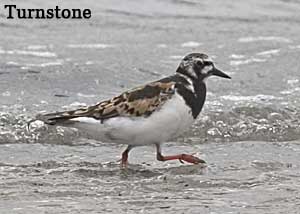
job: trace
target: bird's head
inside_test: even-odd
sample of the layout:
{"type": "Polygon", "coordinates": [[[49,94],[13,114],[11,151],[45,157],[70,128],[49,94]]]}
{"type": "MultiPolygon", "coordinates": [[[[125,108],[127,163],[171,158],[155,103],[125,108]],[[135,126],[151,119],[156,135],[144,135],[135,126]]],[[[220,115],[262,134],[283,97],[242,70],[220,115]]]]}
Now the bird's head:
{"type": "Polygon", "coordinates": [[[189,78],[193,80],[203,80],[210,76],[214,75],[217,76],[230,79],[232,78],[226,74],[222,71],[216,68],[211,58],[206,55],[207,54],[199,53],[191,53],[184,57],[181,62],[176,72],[188,77],[189,78]]]}

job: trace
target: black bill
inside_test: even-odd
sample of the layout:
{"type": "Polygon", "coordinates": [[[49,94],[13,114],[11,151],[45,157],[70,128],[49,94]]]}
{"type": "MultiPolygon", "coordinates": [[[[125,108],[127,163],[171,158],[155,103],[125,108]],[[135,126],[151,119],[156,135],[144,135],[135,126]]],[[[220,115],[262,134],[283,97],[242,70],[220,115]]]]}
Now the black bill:
{"type": "Polygon", "coordinates": [[[231,79],[231,77],[226,74],[222,71],[216,68],[214,68],[212,72],[212,76],[213,75],[225,78],[231,79]]]}

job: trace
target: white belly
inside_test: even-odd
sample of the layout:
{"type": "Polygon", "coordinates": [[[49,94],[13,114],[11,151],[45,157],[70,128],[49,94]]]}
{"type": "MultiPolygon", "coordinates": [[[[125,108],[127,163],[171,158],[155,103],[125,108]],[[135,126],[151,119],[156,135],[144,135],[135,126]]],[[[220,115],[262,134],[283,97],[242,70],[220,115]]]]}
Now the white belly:
{"type": "Polygon", "coordinates": [[[177,137],[189,128],[193,124],[194,120],[191,113],[191,109],[185,105],[185,102],[181,96],[175,94],[171,100],[167,101],[159,111],[153,113],[147,118],[140,117],[140,118],[117,117],[106,120],[102,125],[99,121],[89,118],[76,118],[71,120],[78,121],[73,127],[79,128],[87,133],[92,138],[102,141],[111,141],[117,143],[136,145],[143,145],[163,142],[171,139],[177,137]]]}

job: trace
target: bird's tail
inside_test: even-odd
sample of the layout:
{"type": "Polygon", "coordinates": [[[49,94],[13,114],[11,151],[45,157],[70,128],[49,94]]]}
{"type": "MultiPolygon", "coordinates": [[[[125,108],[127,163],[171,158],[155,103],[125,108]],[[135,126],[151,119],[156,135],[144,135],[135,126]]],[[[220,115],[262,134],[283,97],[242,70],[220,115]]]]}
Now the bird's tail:
{"type": "Polygon", "coordinates": [[[60,125],[71,123],[70,119],[75,118],[79,116],[78,114],[74,114],[74,111],[62,111],[64,112],[59,112],[44,114],[39,114],[33,119],[27,122],[27,130],[29,130],[30,126],[30,124],[36,121],[41,121],[48,125],[53,125],[62,124],[60,125]]]}

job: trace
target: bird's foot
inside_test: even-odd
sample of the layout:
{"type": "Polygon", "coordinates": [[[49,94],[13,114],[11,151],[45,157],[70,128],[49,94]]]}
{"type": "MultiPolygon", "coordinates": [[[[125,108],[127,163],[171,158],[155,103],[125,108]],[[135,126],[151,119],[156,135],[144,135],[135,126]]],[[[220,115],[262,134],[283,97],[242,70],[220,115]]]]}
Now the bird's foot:
{"type": "Polygon", "coordinates": [[[184,163],[184,161],[189,163],[196,164],[203,163],[207,163],[204,160],[200,159],[199,158],[192,155],[184,154],[175,155],[169,156],[164,156],[160,154],[162,153],[157,153],[157,160],[162,161],[174,160],[178,160],[182,163],[184,163]]]}
{"type": "Polygon", "coordinates": [[[205,163],[206,163],[205,161],[199,158],[192,155],[184,154],[179,155],[182,157],[178,158],[181,163],[185,163],[183,161],[194,164],[205,163]]]}

